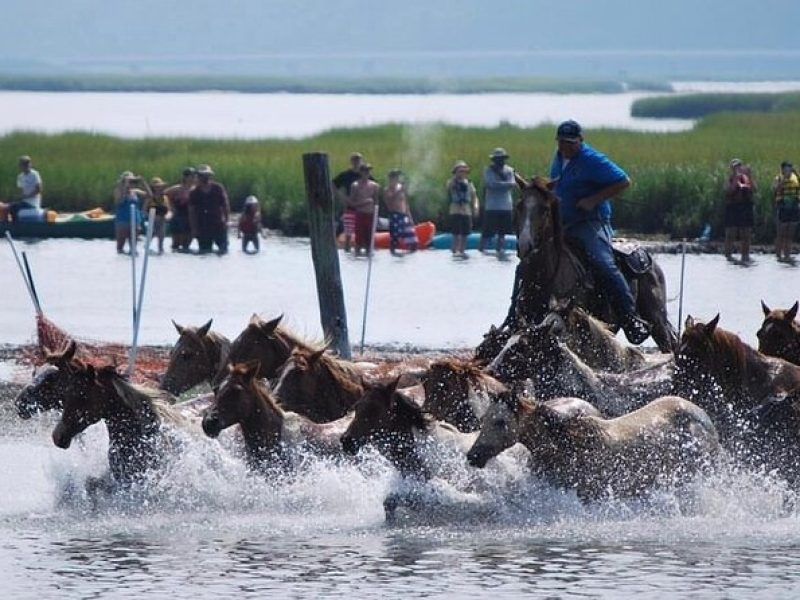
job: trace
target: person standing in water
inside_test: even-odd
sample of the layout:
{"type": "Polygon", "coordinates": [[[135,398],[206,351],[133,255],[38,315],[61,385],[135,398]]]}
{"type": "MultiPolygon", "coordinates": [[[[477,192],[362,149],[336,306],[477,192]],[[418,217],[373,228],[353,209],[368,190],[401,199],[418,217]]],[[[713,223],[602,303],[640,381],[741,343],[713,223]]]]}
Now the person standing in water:
{"type": "Polygon", "coordinates": [[[160,177],[153,177],[150,182],[151,196],[145,204],[144,210],[144,214],[149,215],[150,208],[155,208],[155,213],[153,227],[153,237],[157,239],[158,253],[160,256],[164,251],[164,240],[166,232],[166,222],[168,214],[170,210],[169,200],[165,192],[166,184],[160,177]]]}
{"type": "Polygon", "coordinates": [[[258,198],[254,195],[250,195],[245,200],[244,207],[239,219],[239,232],[238,236],[242,239],[242,252],[249,254],[257,254],[260,250],[259,235],[263,235],[263,229],[261,221],[261,216],[258,198]],[[251,243],[254,249],[250,250],[248,248],[251,243]]]}
{"type": "Polygon", "coordinates": [[[733,159],[730,163],[730,173],[724,184],[725,210],[725,235],[724,250],[726,258],[732,261],[733,245],[737,238],[741,245],[741,262],[748,265],[751,261],[750,252],[752,230],[754,223],[754,194],[756,189],[750,168],[739,159],[733,159]]]}
{"type": "Polygon", "coordinates": [[[792,262],[792,247],[800,216],[800,177],[791,163],[786,161],[781,164],[781,171],[776,177],[773,183],[776,213],[776,232],[775,249],[777,260],[781,262],[792,262]]]}
{"type": "Polygon", "coordinates": [[[198,247],[201,254],[211,252],[213,244],[217,246],[217,252],[220,256],[228,252],[228,222],[230,214],[230,206],[227,192],[221,184],[212,180],[214,173],[209,165],[201,165],[197,170],[198,183],[190,194],[189,211],[193,234],[198,240],[198,247]]]}
{"type": "Polygon", "coordinates": [[[451,170],[452,176],[447,183],[449,225],[452,237],[452,244],[451,251],[454,258],[466,259],[470,257],[466,251],[466,241],[472,229],[472,217],[477,214],[479,206],[476,188],[469,178],[470,167],[464,160],[457,160],[451,170]]]}
{"type": "Polygon", "coordinates": [[[143,178],[135,175],[131,171],[126,171],[121,174],[113,193],[115,201],[115,222],[116,244],[117,253],[124,253],[125,243],[128,242],[128,253],[132,252],[134,240],[132,236],[136,235],[142,222],[142,204],[149,199],[152,194],[143,178]],[[131,219],[132,215],[134,220],[132,225],[131,219]]]}
{"type": "Polygon", "coordinates": [[[189,211],[189,199],[196,182],[196,170],[192,167],[187,167],[183,170],[181,182],[168,188],[165,192],[168,198],[172,212],[172,217],[170,223],[170,231],[172,239],[171,250],[179,252],[188,252],[192,241],[189,211]]]}
{"type": "Polygon", "coordinates": [[[387,175],[388,181],[383,193],[383,198],[389,216],[390,250],[393,255],[401,256],[397,249],[402,244],[409,253],[417,250],[418,242],[404,184],[401,180],[402,173],[401,169],[391,169],[387,175]]]}
{"type": "Polygon", "coordinates": [[[350,192],[347,203],[348,208],[354,211],[356,216],[355,239],[355,255],[359,256],[362,250],[368,255],[371,251],[371,244],[374,225],[374,214],[377,209],[377,204],[380,187],[371,177],[372,166],[367,163],[362,163],[359,168],[359,179],[351,185],[350,192]]]}
{"type": "Polygon", "coordinates": [[[353,183],[358,180],[360,176],[359,169],[363,162],[363,155],[359,152],[353,152],[350,156],[350,167],[336,175],[332,182],[336,196],[343,208],[341,217],[342,229],[344,236],[344,252],[350,252],[355,234],[356,220],[356,211],[352,210],[348,205],[348,201],[353,183]]]}

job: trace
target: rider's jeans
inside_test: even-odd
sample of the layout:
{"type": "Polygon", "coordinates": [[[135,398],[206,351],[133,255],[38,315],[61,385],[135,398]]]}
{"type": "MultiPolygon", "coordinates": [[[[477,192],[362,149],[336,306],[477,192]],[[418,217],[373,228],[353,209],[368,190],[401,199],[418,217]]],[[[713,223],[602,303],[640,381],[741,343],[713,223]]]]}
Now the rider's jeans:
{"type": "Polygon", "coordinates": [[[600,279],[604,290],[609,293],[611,305],[620,316],[635,314],[635,303],[629,287],[627,283],[615,262],[611,241],[612,237],[612,229],[608,223],[594,220],[590,221],[581,221],[569,226],[565,232],[566,236],[579,242],[600,279]]]}

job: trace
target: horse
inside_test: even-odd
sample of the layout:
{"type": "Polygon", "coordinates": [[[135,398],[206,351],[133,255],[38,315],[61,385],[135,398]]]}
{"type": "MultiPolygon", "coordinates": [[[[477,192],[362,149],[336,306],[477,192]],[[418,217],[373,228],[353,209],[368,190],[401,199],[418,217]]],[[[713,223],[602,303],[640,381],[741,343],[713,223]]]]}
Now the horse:
{"type": "MultiPolygon", "coordinates": [[[[362,396],[364,391],[362,371],[349,362],[327,354],[324,347],[314,350],[300,347],[296,347],[282,369],[274,389],[274,397],[283,409],[299,413],[318,423],[326,423],[340,418],[346,414],[362,396]]],[[[263,371],[260,367],[257,375],[263,371]]]]}
{"type": "MultiPolygon", "coordinates": [[[[564,242],[560,215],[559,200],[548,187],[548,182],[539,176],[528,181],[517,174],[516,179],[522,193],[514,208],[514,219],[518,242],[518,254],[520,261],[518,272],[520,280],[516,306],[516,316],[521,316],[528,322],[540,322],[546,313],[550,297],[572,298],[589,312],[618,329],[617,321],[606,300],[586,285],[588,272],[582,261],[564,242]]],[[[652,337],[662,352],[672,352],[677,345],[677,333],[667,318],[666,303],[666,282],[663,272],[654,260],[651,268],[637,278],[626,277],[635,301],[638,314],[651,325],[652,337]]]]}
{"type": "MultiPolygon", "coordinates": [[[[355,404],[353,420],[341,438],[342,447],[347,454],[356,455],[360,449],[369,444],[374,446],[397,470],[403,478],[427,482],[434,476],[443,474],[442,466],[432,463],[435,458],[441,459],[448,453],[465,454],[475,438],[475,434],[464,434],[449,424],[436,421],[419,406],[398,391],[396,380],[388,383],[368,384],[361,399],[355,404]]],[[[418,499],[414,494],[390,493],[384,501],[384,508],[387,520],[392,520],[398,506],[417,507],[418,499]]]]}
{"type": "Polygon", "coordinates": [[[481,370],[475,362],[455,359],[443,359],[432,363],[423,381],[424,397],[423,410],[439,420],[447,422],[466,433],[478,430],[481,417],[486,410],[491,396],[505,390],[505,386],[481,370]]]}
{"type": "Polygon", "coordinates": [[[119,486],[126,486],[142,479],[148,471],[159,469],[173,452],[177,442],[174,432],[169,426],[192,431],[193,420],[171,405],[172,396],[164,391],[131,384],[111,366],[95,367],[73,358],[70,362],[53,365],[47,376],[27,389],[26,394],[33,398],[41,397],[44,402],[51,401],[54,391],[60,394],[62,403],[62,414],[52,433],[53,444],[62,449],[68,449],[74,436],[103,419],[108,429],[109,443],[108,453],[109,473],[99,479],[89,479],[86,490],[93,493],[99,490],[110,491],[119,486]]]}
{"type": "Polygon", "coordinates": [[[754,408],[748,415],[750,424],[748,445],[751,450],[751,462],[769,472],[776,472],[780,477],[784,478],[791,487],[796,490],[800,487],[800,473],[798,469],[800,465],[800,387],[782,398],[774,398],[754,408]]]}
{"type": "Polygon", "coordinates": [[[756,407],[774,397],[787,393],[800,386],[800,367],[782,359],[765,356],[745,343],[735,334],[718,327],[720,316],[718,313],[709,323],[697,322],[690,314],[687,318],[675,364],[674,389],[676,394],[683,395],[695,402],[707,411],[715,421],[724,442],[740,440],[746,423],[746,415],[756,407]]]}
{"type": "Polygon", "coordinates": [[[671,358],[635,371],[619,373],[596,372],[586,364],[555,335],[553,322],[549,321],[523,329],[511,337],[504,348],[485,370],[507,386],[530,381],[533,393],[540,400],[572,396],[582,398],[597,406],[605,415],[618,416],[640,407],[658,397],[670,393],[672,389],[672,372],[673,364],[671,358]]]}
{"type": "Polygon", "coordinates": [[[480,434],[468,454],[468,460],[473,466],[483,467],[489,459],[519,441],[531,451],[533,468],[559,487],[575,490],[582,501],[590,501],[610,497],[637,497],[645,495],[654,487],[683,485],[710,467],[719,451],[719,442],[714,424],[702,408],[682,398],[671,396],[661,397],[626,415],[611,419],[604,419],[583,402],[573,399],[544,403],[527,400],[511,392],[498,397],[482,421],[480,434]]]}
{"type": "Polygon", "coordinates": [[[259,366],[255,361],[228,366],[229,374],[216,392],[212,405],[203,412],[202,427],[207,437],[216,438],[225,429],[238,424],[243,436],[248,464],[252,470],[264,471],[275,465],[285,466],[286,457],[284,453],[287,448],[305,447],[317,454],[324,455],[341,455],[341,444],[339,439],[352,417],[348,415],[337,421],[322,425],[296,413],[284,410],[277,404],[264,380],[257,377],[259,366]]]}
{"type": "Polygon", "coordinates": [[[474,360],[478,363],[483,364],[487,364],[492,361],[503,347],[513,333],[512,328],[506,324],[498,328],[492,323],[488,332],[484,334],[482,340],[474,351],[474,360]]]}
{"type": "Polygon", "coordinates": [[[757,334],[759,342],[758,350],[763,354],[783,359],[800,366],[800,322],[796,320],[800,303],[796,302],[788,309],[770,309],[762,299],[761,304],[764,316],[764,320],[757,334]]]}
{"type": "Polygon", "coordinates": [[[543,323],[553,322],[553,330],[577,356],[593,369],[618,373],[639,369],[647,365],[644,353],[638,348],[621,343],[605,323],[591,315],[579,306],[575,305],[574,298],[564,302],[552,301],[550,307],[550,312],[543,318],[543,323]]]}
{"type": "Polygon", "coordinates": [[[203,382],[211,382],[222,367],[226,364],[231,343],[225,336],[210,330],[213,320],[209,321],[200,327],[183,327],[173,320],[172,322],[179,335],[178,340],[171,351],[167,370],[160,383],[161,388],[173,394],[178,395],[203,382]]]}

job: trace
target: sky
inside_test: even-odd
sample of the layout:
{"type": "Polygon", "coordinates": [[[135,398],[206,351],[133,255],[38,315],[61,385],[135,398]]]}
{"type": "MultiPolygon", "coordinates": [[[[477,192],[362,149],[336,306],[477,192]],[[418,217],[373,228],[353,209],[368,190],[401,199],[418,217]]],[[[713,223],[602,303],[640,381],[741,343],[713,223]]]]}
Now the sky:
{"type": "Polygon", "coordinates": [[[492,61],[519,61],[523,74],[558,71],[558,62],[590,54],[596,59],[585,68],[631,69],[631,65],[617,57],[629,54],[646,62],[671,61],[689,65],[698,52],[717,53],[734,62],[738,53],[759,57],[759,63],[777,71],[796,68],[790,53],[800,53],[800,0],[670,0],[571,0],[567,2],[532,0],[402,0],[398,2],[355,0],[29,0],[20,3],[5,0],[0,21],[0,71],[34,69],[43,65],[100,71],[119,68],[145,71],[176,67],[200,71],[306,72],[315,58],[320,59],[319,71],[363,73],[369,75],[408,73],[443,70],[443,74],[458,74],[471,65],[475,71],[492,71],[492,61]]]}

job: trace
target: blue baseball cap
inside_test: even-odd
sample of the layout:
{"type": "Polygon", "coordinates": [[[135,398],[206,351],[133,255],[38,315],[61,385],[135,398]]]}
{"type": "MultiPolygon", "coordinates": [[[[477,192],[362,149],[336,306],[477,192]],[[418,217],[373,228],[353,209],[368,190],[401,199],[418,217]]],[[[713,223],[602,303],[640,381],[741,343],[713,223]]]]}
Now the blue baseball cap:
{"type": "Polygon", "coordinates": [[[567,120],[560,124],[557,129],[557,139],[573,142],[580,141],[582,140],[582,128],[579,123],[573,120],[567,120]]]}

